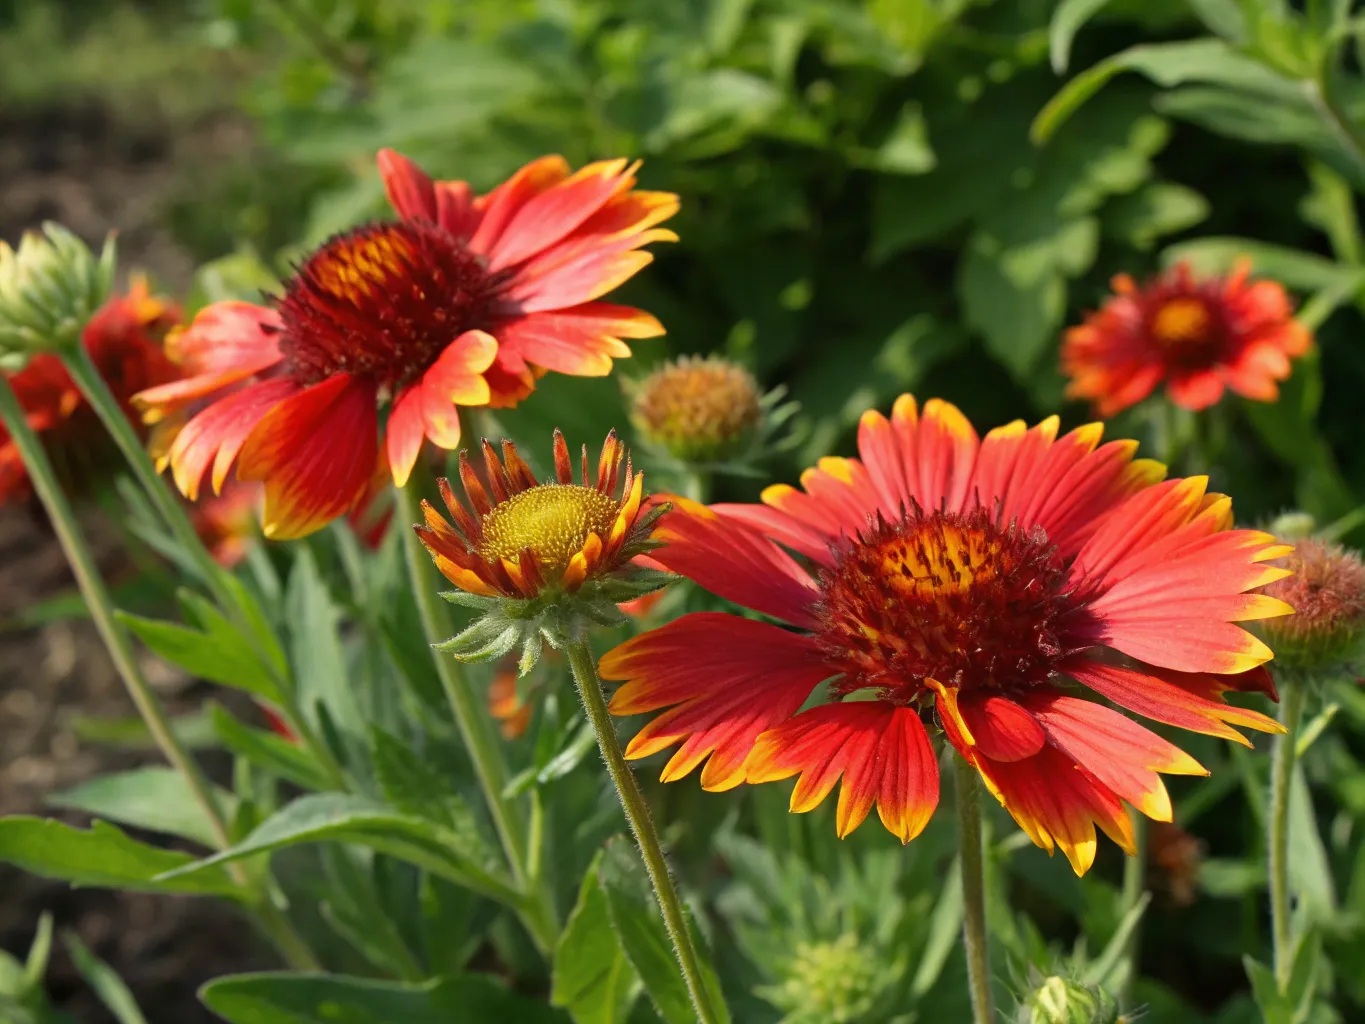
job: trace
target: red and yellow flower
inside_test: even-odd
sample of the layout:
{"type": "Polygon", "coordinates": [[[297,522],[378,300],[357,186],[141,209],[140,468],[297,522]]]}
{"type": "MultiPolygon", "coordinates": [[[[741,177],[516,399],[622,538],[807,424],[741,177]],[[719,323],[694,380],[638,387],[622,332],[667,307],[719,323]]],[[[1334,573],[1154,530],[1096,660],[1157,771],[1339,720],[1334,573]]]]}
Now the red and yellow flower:
{"type": "Polygon", "coordinates": [[[1071,379],[1067,395],[1092,401],[1098,416],[1109,417],[1149,396],[1164,380],[1170,401],[1183,408],[1198,411],[1219,402],[1226,388],[1255,401],[1275,401],[1279,383],[1290,375],[1292,358],[1305,354],[1311,346],[1311,333],[1293,318],[1293,305],[1281,284],[1266,280],[1248,282],[1249,264],[1241,262],[1230,275],[1197,279],[1188,264],[1180,263],[1140,288],[1127,274],[1117,275],[1111,283],[1116,293],[1100,310],[1066,333],[1061,356],[1063,372],[1071,379]]]}
{"type": "Polygon", "coordinates": [[[461,590],[480,597],[534,600],[551,591],[574,593],[587,581],[621,570],[637,548],[654,517],[641,515],[643,473],[633,472],[629,458],[613,431],[604,442],[595,473],[590,476],[586,446],[582,454],[581,483],[574,483],[572,461],[562,433],[554,431],[555,482],[539,483],[511,441],[503,440],[501,461],[487,439],[481,448],[489,486],[483,485],[464,451],[460,452],[460,475],[469,506],[459,500],[446,478],[437,481],[453,523],[427,502],[422,502],[425,524],[414,527],[442,574],[461,590]]]}
{"type": "MultiPolygon", "coordinates": [[[[176,379],[178,371],[162,350],[162,337],[180,315],[173,305],[151,294],[145,277],[134,276],[127,294],[109,299],[88,322],[81,338],[86,351],[128,416],[134,418],[129,403],[135,392],[176,379]]],[[[107,452],[104,427],[57,356],[39,353],[31,358],[23,370],[6,375],[32,428],[39,433],[56,467],[70,485],[86,482],[109,460],[101,457],[107,452]]],[[[8,433],[0,425],[0,504],[28,498],[31,490],[28,475],[8,433]]]]}
{"type": "Polygon", "coordinates": [[[513,405],[532,391],[540,374],[603,375],[631,351],[623,340],[662,334],[658,321],[643,311],[599,301],[653,259],[643,245],[676,237],[657,225],[677,211],[676,196],[634,189],[636,165],[620,160],[593,163],[573,173],[560,156],[537,159],[487,195],[475,196],[465,182],[434,182],[409,160],[389,150],[379,153],[379,169],[399,221],[370,224],[335,237],[305,259],[278,299],[269,308],[234,301],[209,306],[173,344],[188,377],[137,397],[148,423],[169,420],[208,400],[176,436],[168,455],[178,487],[192,498],[209,468],[217,490],[235,462],[239,478],[265,483],[264,533],[276,539],[306,535],[355,506],[380,459],[397,485],[405,483],[425,441],[452,450],[460,443],[459,406],[513,405]],[[380,406],[389,407],[381,441],[380,406]]]}
{"type": "Polygon", "coordinates": [[[1272,719],[1221,700],[1227,689],[1275,692],[1264,667],[1272,652],[1237,623],[1287,613],[1288,605],[1255,591],[1286,573],[1265,563],[1289,550],[1266,533],[1231,529],[1230,499],[1207,491],[1204,477],[1164,481],[1164,466],[1136,458],[1134,441],[1101,442],[1102,426],[1094,423],[1059,437],[1056,416],[1030,429],[1017,421],[980,437],[956,407],[934,399],[920,409],[908,394],[897,401],[890,419],[870,410],[860,421],[859,458],[826,458],[802,476],[802,488],[769,486],[760,505],[702,505],[683,499],[659,522],[652,559],[725,598],[783,623],[697,612],[628,641],[601,659],[602,676],[624,682],[610,704],[620,716],[662,711],[633,738],[626,753],[637,759],[682,743],[662,772],[672,782],[702,765],[701,785],[709,791],[800,776],[790,799],[794,812],[817,807],[842,778],[835,823],[841,837],[855,829],[875,806],[885,826],[907,843],[924,828],[938,800],[938,766],[926,723],[937,727],[1038,846],[1061,849],[1079,874],[1091,866],[1097,825],[1131,853],[1132,831],[1124,801],[1158,821],[1171,819],[1170,799],[1158,773],[1203,774],[1205,769],[1181,750],[1088,694],[1168,725],[1246,742],[1233,726],[1276,732],[1272,719]],[[800,711],[822,682],[828,699],[800,711]]]}

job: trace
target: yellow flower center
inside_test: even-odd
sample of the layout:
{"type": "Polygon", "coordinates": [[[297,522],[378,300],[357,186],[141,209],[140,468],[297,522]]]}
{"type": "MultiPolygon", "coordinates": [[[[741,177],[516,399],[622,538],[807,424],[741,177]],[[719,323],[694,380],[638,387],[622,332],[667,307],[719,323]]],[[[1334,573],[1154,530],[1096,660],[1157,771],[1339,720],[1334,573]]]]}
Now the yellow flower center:
{"type": "Polygon", "coordinates": [[[1204,339],[1211,327],[1211,318],[1207,306],[1200,298],[1184,297],[1171,300],[1161,307],[1153,317],[1151,330],[1155,339],[1163,348],[1184,347],[1204,339]]]}
{"type": "Polygon", "coordinates": [[[486,559],[517,559],[523,549],[531,549],[543,569],[559,573],[567,566],[573,555],[581,551],[590,534],[595,533],[606,542],[619,510],[618,501],[594,488],[565,484],[544,484],[521,492],[498,504],[483,516],[479,554],[486,559]]]}

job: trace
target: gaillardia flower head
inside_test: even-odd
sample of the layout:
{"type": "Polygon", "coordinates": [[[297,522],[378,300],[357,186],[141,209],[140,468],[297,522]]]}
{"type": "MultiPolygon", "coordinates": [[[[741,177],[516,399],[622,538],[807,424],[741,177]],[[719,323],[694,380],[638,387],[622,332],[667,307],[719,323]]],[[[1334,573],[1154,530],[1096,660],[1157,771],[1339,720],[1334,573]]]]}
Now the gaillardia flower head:
{"type": "Polygon", "coordinates": [[[1278,664],[1290,670],[1327,670],[1343,666],[1364,653],[1360,648],[1365,635],[1365,565],[1358,554],[1334,543],[1311,537],[1295,541],[1294,549],[1282,562],[1293,574],[1268,586],[1267,592],[1292,606],[1295,614],[1268,621],[1263,629],[1277,652],[1278,664]]]}
{"type": "Polygon", "coordinates": [[[138,396],[149,422],[166,419],[210,398],[177,436],[168,454],[178,487],[191,498],[211,465],[215,490],[236,461],[240,478],[265,482],[264,533],[274,538],[301,537],[347,511],[359,500],[379,458],[385,460],[396,485],[405,483],[425,442],[453,450],[460,440],[459,406],[512,405],[532,391],[536,377],[547,371],[600,376],[631,351],[622,340],[662,334],[659,322],[643,311],[597,301],[652,260],[643,245],[676,237],[656,225],[677,211],[676,196],[633,189],[635,167],[624,160],[597,162],[573,173],[559,156],[537,159],[487,195],[475,196],[464,182],[433,182],[407,159],[387,150],[379,155],[380,172],[399,221],[373,223],[334,237],[306,258],[271,307],[224,302],[208,307],[175,343],[189,379],[138,396]],[[379,407],[389,407],[381,445],[379,407]]]}
{"type": "MultiPolygon", "coordinates": [[[[33,356],[22,370],[7,376],[31,427],[38,432],[53,463],[68,490],[75,492],[108,481],[119,460],[108,458],[114,449],[101,422],[56,354],[42,353],[33,356]]],[[[176,379],[179,371],[163,352],[161,339],[179,316],[175,307],[151,294],[146,279],[135,275],[126,294],[111,298],[86,321],[81,337],[82,346],[127,415],[132,418],[130,400],[135,391],[176,379]]],[[[29,497],[31,485],[22,461],[6,430],[0,425],[0,504],[29,497]]]]}
{"type": "Polygon", "coordinates": [[[425,524],[414,527],[442,574],[460,589],[446,597],[485,612],[473,626],[441,647],[464,660],[489,660],[522,645],[521,672],[526,673],[538,658],[542,637],[559,649],[590,621],[616,623],[626,619],[615,605],[653,591],[668,581],[668,573],[631,563],[652,546],[651,533],[664,505],[642,511],[643,474],[632,471],[630,460],[613,431],[605,440],[594,475],[590,475],[587,448],[582,449],[581,483],[575,483],[570,455],[562,434],[554,432],[555,481],[540,483],[510,441],[503,440],[501,461],[488,441],[482,442],[487,488],[462,450],[459,470],[468,505],[458,500],[447,479],[438,482],[453,523],[424,501],[425,524]]]}
{"type": "Polygon", "coordinates": [[[1163,481],[1164,467],[1135,457],[1135,442],[1100,443],[1102,427],[1095,423],[1059,437],[1056,416],[1030,429],[1018,421],[979,437],[955,406],[900,397],[889,420],[873,411],[861,418],[858,458],[826,458],[802,476],[803,491],[780,484],[763,491],[763,504],[702,506],[682,499],[659,523],[652,559],[723,597],[789,625],[700,611],[628,641],[601,659],[602,676],[624,682],[610,704],[622,716],[669,709],[641,728],[627,754],[639,758],[682,742],[662,774],[673,781],[705,762],[700,783],[710,791],[801,775],[790,800],[795,812],[815,808],[842,777],[836,820],[841,837],[858,827],[875,804],[883,823],[905,842],[921,832],[938,801],[938,762],[925,725],[939,729],[1037,845],[1061,849],[1079,874],[1094,860],[1096,825],[1131,852],[1133,836],[1123,800],[1159,821],[1171,818],[1171,803],[1158,773],[1203,774],[1201,765],[1166,740],[1086,695],[1092,693],[1159,722],[1246,742],[1232,725],[1274,732],[1273,720],[1219,699],[1226,689],[1274,691],[1262,666],[1272,651],[1236,623],[1287,613],[1288,605],[1254,591],[1287,573],[1263,563],[1287,552],[1266,533],[1231,529],[1230,499],[1207,491],[1204,477],[1163,481]],[[799,712],[822,682],[829,699],[799,712]]]}
{"type": "Polygon", "coordinates": [[[1310,332],[1294,319],[1290,300],[1281,284],[1265,280],[1248,282],[1249,265],[1241,262],[1229,276],[1197,280],[1189,266],[1182,262],[1139,289],[1129,275],[1118,275],[1112,282],[1116,295],[1082,324],[1066,332],[1061,357],[1063,371],[1071,380],[1067,395],[1092,401],[1098,415],[1108,417],[1144,399],[1164,381],[1170,401],[1184,409],[1201,410],[1218,402],[1226,388],[1255,401],[1275,401],[1279,383],[1290,375],[1290,359],[1305,354],[1311,346],[1310,332]]]}

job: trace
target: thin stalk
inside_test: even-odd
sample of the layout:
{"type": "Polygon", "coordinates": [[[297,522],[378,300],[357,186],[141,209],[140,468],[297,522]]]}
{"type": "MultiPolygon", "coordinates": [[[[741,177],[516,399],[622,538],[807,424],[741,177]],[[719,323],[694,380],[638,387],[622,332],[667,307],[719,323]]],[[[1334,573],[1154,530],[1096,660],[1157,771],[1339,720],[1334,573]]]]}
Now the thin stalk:
{"type": "MultiPolygon", "coordinates": [[[[526,822],[504,794],[508,779],[502,752],[488,715],[455,659],[432,649],[432,657],[457,729],[472,761],[490,813],[514,879],[528,901],[521,916],[540,952],[547,955],[553,950],[560,929],[552,898],[544,879],[529,873],[527,865],[540,862],[538,852],[533,853],[528,846],[526,822]]],[[[405,487],[395,489],[397,521],[404,532],[403,542],[409,576],[428,643],[434,645],[448,639],[453,631],[439,594],[440,585],[432,562],[410,525],[423,520],[419,504],[418,483],[420,476],[416,474],[405,487]]]]}
{"type": "Polygon", "coordinates": [[[979,804],[979,784],[976,769],[962,757],[952,754],[955,771],[956,810],[958,823],[964,911],[963,931],[974,1024],[994,1024],[994,1015],[991,993],[985,913],[985,890],[983,848],[979,804]]]}
{"type": "MultiPolygon", "coordinates": [[[[175,539],[181,551],[193,561],[196,573],[209,589],[216,603],[254,647],[253,629],[227,581],[227,574],[204,545],[190,517],[187,507],[162,479],[137,432],[85,349],[81,346],[77,352],[65,355],[64,364],[119,449],[133,475],[175,539]]],[[[283,708],[288,725],[316,758],[338,789],[348,789],[345,773],[330,750],[316,735],[293,706],[283,708]]],[[[277,678],[281,692],[288,694],[291,688],[286,680],[277,678]]],[[[264,666],[271,662],[257,649],[264,666]]]]}
{"type": "MultiPolygon", "coordinates": [[[[1144,898],[1148,849],[1148,826],[1146,817],[1134,810],[1129,810],[1134,839],[1134,854],[1125,860],[1122,881],[1120,919],[1124,918],[1144,898]]],[[[1127,1005],[1128,994],[1138,975],[1140,953],[1141,921],[1132,928],[1126,940],[1123,956],[1128,966],[1121,989],[1116,994],[1121,1005],[1127,1005]]]]}
{"type": "Polygon", "coordinates": [[[680,899],[672,881],[660,841],[647,804],[636,780],[625,759],[604,696],[591,651],[586,641],[578,640],[568,646],[567,655],[582,702],[596,732],[598,744],[643,858],[695,1011],[701,1024],[713,1024],[720,1019],[711,1008],[710,997],[702,978],[699,959],[693,945],[680,899]]]}
{"type": "MultiPolygon", "coordinates": [[[[0,373],[0,417],[19,452],[35,492],[47,514],[98,631],[131,698],[161,753],[185,780],[195,802],[202,808],[219,849],[232,845],[225,818],[210,785],[199,766],[178,740],[159,702],[139,668],[129,636],[115,616],[113,601],[40,441],[29,425],[7,378],[0,373]]],[[[292,966],[301,969],[317,969],[318,962],[277,907],[258,899],[253,906],[258,922],[292,966]]],[[[243,864],[233,863],[227,866],[234,882],[248,892],[254,888],[243,864]]]]}
{"type": "Polygon", "coordinates": [[[1272,755],[1272,775],[1269,799],[1268,846],[1274,971],[1280,987],[1283,991],[1288,985],[1292,969],[1293,943],[1287,856],[1289,804],[1290,787],[1296,760],[1297,735],[1306,697],[1306,688],[1301,680],[1295,679],[1287,684],[1280,710],[1280,720],[1286,731],[1275,737],[1272,755]]]}

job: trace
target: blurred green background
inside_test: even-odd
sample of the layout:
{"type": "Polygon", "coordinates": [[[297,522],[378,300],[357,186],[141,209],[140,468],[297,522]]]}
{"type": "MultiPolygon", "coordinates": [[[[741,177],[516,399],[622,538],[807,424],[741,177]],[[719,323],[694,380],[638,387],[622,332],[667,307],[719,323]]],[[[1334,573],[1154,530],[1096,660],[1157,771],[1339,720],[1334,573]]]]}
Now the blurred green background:
{"type": "MultiPolygon", "coordinates": [[[[0,232],[7,238],[51,215],[93,238],[121,227],[125,265],[142,263],[192,303],[214,293],[251,292],[308,246],[367,217],[388,215],[373,156],[382,145],[400,149],[434,174],[488,188],[532,157],[559,151],[573,164],[619,155],[643,157],[642,186],[681,193],[683,211],[670,225],[681,235],[618,298],[656,313],[670,333],[638,346],[631,376],[670,353],[723,351],[751,366],[765,386],[785,384],[802,406],[802,443],[769,468],[783,480],[820,455],[849,449],[858,413],[907,391],[954,400],[981,428],[1061,410],[1071,426],[1087,411],[1064,403],[1056,356],[1061,331],[1103,300],[1115,272],[1144,276],[1180,257],[1215,271],[1242,253],[1306,302],[1320,342],[1271,406],[1229,399],[1198,421],[1155,404],[1126,413],[1111,430],[1160,441],[1186,471],[1208,471],[1247,523],[1298,507],[1359,543],[1365,467],[1360,395],[1365,385],[1365,256],[1355,202],[1365,187],[1365,157],[1332,116],[1365,123],[1365,99],[1352,53],[1329,105],[1301,85],[1302,51],[1317,24],[1299,11],[1352,11],[1353,3],[1295,5],[1274,0],[1124,0],[1063,6],[1086,15],[1062,61],[1051,0],[741,0],[0,0],[0,232]],[[1029,127],[1070,76],[1140,44],[1143,50],[1039,146],[1029,127]]],[[[1144,937],[1152,1000],[1169,989],[1225,1022],[1251,1020],[1240,954],[1263,940],[1260,826],[1239,793],[1259,797],[1259,767],[1211,742],[1189,745],[1221,781],[1172,789],[1208,854],[1197,908],[1155,907],[1144,937]]],[[[1324,837],[1311,854],[1324,865],[1343,1012],[1365,1012],[1365,849],[1357,833],[1365,814],[1365,698],[1341,705],[1347,727],[1319,742],[1307,764],[1324,837]]],[[[504,419],[515,434],[534,439],[556,424],[577,439],[625,426],[618,380],[548,379],[534,401],[504,419]]],[[[1015,897],[1050,937],[1074,938],[1090,887],[1033,856],[1015,881],[1015,897]]],[[[717,497],[752,499],[754,483],[732,479],[717,497]]],[[[691,805],[699,795],[689,783],[666,798],[691,805]]],[[[1116,877],[1117,861],[1100,863],[1095,878],[1116,877]]]]}

